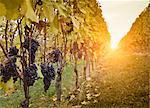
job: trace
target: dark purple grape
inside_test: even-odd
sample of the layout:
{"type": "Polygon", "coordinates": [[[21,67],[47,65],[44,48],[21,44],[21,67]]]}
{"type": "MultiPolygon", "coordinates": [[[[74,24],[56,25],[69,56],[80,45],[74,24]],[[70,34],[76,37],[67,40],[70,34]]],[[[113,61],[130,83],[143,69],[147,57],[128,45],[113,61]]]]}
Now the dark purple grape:
{"type": "Polygon", "coordinates": [[[5,67],[4,66],[1,70],[1,74],[2,78],[1,81],[5,83],[7,83],[8,79],[9,81],[11,77],[11,75],[5,67]]]}
{"type": "Polygon", "coordinates": [[[35,53],[32,54],[31,52],[31,63],[32,65],[35,61],[35,53]]]}
{"type": "Polygon", "coordinates": [[[16,47],[17,46],[13,46],[9,48],[8,57],[10,58],[6,61],[8,62],[4,65],[6,66],[1,66],[0,70],[1,72],[2,80],[1,81],[5,83],[12,77],[13,77],[15,81],[14,81],[15,83],[17,79],[19,75],[18,76],[17,68],[16,64],[15,64],[17,60],[16,55],[17,55],[19,51],[16,47]]]}
{"type": "Polygon", "coordinates": [[[44,91],[46,92],[49,88],[51,84],[51,80],[48,79],[44,77],[43,81],[44,83],[44,91]]]}
{"type": "Polygon", "coordinates": [[[29,38],[25,38],[25,41],[23,43],[23,47],[29,51],[27,52],[32,51],[30,52],[31,54],[31,64],[33,64],[35,60],[35,54],[38,49],[39,44],[36,40],[32,39],[31,40],[31,48],[30,50],[29,45],[30,39],[29,38]]]}
{"type": "Polygon", "coordinates": [[[18,53],[19,49],[16,48],[16,46],[12,46],[11,48],[10,46],[9,52],[9,56],[16,56],[18,53]]]}
{"type": "Polygon", "coordinates": [[[53,63],[59,62],[61,60],[62,56],[62,54],[60,50],[58,49],[54,50],[49,54],[52,56],[53,60],[52,59],[53,63]]]}
{"type": "Polygon", "coordinates": [[[12,61],[8,62],[7,64],[4,64],[6,65],[2,67],[0,71],[1,71],[2,80],[1,81],[5,83],[9,80],[10,80],[11,77],[18,77],[18,74],[16,64],[13,62],[12,61]]]}
{"type": "Polygon", "coordinates": [[[37,74],[37,70],[38,70],[36,65],[34,64],[30,65],[32,66],[26,67],[24,76],[26,81],[28,85],[29,86],[33,86],[33,85],[36,79],[37,81],[38,77],[37,74]]]}
{"type": "MultiPolygon", "coordinates": [[[[35,53],[37,51],[39,44],[36,40],[32,39],[31,40],[31,53],[35,53]]],[[[29,45],[30,39],[29,38],[25,38],[25,41],[23,43],[23,47],[29,51],[30,47],[29,49],[29,45]]]]}
{"type": "Polygon", "coordinates": [[[43,81],[44,83],[44,91],[46,92],[48,89],[51,83],[51,81],[55,79],[55,70],[52,65],[44,63],[42,64],[41,65],[41,70],[42,74],[44,77],[43,81]]]}

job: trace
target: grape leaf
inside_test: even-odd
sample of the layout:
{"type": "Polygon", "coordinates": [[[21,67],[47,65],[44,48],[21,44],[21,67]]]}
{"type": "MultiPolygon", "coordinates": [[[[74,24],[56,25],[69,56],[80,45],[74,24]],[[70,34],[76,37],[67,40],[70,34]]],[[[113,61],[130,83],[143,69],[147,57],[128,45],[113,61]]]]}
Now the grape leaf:
{"type": "Polygon", "coordinates": [[[55,15],[54,20],[53,22],[56,29],[59,29],[59,26],[58,17],[59,16],[55,15]]]}
{"type": "Polygon", "coordinates": [[[62,4],[55,3],[57,4],[53,5],[58,9],[60,17],[61,16],[67,17],[67,11],[66,7],[62,4]]]}
{"type": "Polygon", "coordinates": [[[52,5],[48,6],[46,4],[43,6],[43,10],[44,16],[48,18],[49,22],[52,22],[53,21],[55,16],[54,11],[54,9],[52,5]]]}
{"type": "Polygon", "coordinates": [[[75,28],[79,29],[80,24],[75,17],[71,17],[74,27],[77,27],[75,28]]]}
{"type": "Polygon", "coordinates": [[[3,14],[1,11],[2,16],[3,15],[5,15],[8,20],[12,20],[10,19],[14,20],[18,18],[19,16],[19,11],[18,11],[20,4],[21,6],[22,0],[0,0],[0,1],[2,8],[2,12],[4,10],[3,14]]]}
{"type": "Polygon", "coordinates": [[[26,2],[27,10],[25,15],[26,17],[27,18],[33,21],[38,23],[38,19],[31,5],[31,4],[30,0],[26,0],[26,2]]]}
{"type": "Polygon", "coordinates": [[[54,33],[52,34],[57,34],[59,30],[60,25],[59,27],[58,16],[56,14],[52,23],[51,22],[50,32],[54,33]]]}
{"type": "Polygon", "coordinates": [[[2,16],[6,15],[6,9],[4,4],[0,3],[0,8],[1,6],[0,12],[0,16],[2,16]]]}

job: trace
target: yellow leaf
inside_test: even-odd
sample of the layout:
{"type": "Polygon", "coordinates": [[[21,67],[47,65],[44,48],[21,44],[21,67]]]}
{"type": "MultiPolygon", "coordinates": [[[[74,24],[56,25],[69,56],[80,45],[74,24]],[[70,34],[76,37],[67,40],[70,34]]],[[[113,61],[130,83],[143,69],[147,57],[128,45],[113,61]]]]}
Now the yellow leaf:
{"type": "Polygon", "coordinates": [[[19,11],[18,10],[22,2],[22,0],[0,0],[0,3],[3,4],[2,7],[3,11],[4,9],[5,14],[2,15],[5,15],[8,20],[12,20],[17,19],[19,15],[19,11]]]}
{"type": "Polygon", "coordinates": [[[43,7],[43,12],[46,18],[47,17],[50,23],[51,22],[53,21],[55,16],[54,11],[54,9],[52,5],[49,6],[45,5],[43,7]]]}
{"type": "Polygon", "coordinates": [[[4,4],[0,3],[0,8],[1,6],[0,12],[0,16],[5,16],[6,14],[6,9],[4,4]]]}
{"type": "Polygon", "coordinates": [[[26,0],[27,9],[26,16],[25,14],[26,18],[30,19],[30,20],[38,23],[38,19],[31,5],[31,4],[30,0],[26,0]]]}
{"type": "Polygon", "coordinates": [[[56,29],[59,29],[59,26],[58,17],[59,16],[55,15],[53,22],[56,29]]]}
{"type": "Polygon", "coordinates": [[[52,35],[53,34],[57,34],[58,33],[58,29],[56,27],[55,29],[54,23],[51,23],[51,27],[49,29],[52,35]]]}
{"type": "Polygon", "coordinates": [[[26,1],[24,0],[22,4],[21,3],[21,7],[20,14],[24,16],[26,14],[27,10],[27,8],[26,1]]]}
{"type": "Polygon", "coordinates": [[[71,17],[73,24],[75,28],[79,29],[79,26],[80,24],[75,17],[71,17]]]}
{"type": "Polygon", "coordinates": [[[63,4],[60,4],[56,3],[55,6],[58,10],[59,11],[59,15],[66,17],[67,17],[67,10],[63,4]]]}

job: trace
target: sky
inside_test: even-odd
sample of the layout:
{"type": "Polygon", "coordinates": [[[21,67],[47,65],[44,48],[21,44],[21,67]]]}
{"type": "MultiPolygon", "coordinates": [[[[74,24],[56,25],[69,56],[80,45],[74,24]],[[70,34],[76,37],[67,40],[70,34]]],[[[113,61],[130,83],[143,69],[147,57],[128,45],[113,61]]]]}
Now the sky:
{"type": "Polygon", "coordinates": [[[98,0],[99,4],[100,3],[103,15],[107,24],[109,32],[110,32],[111,36],[111,46],[112,48],[116,48],[119,42],[127,33],[130,29],[132,25],[132,24],[135,20],[140,14],[144,9],[144,8],[148,6],[149,0],[98,0]]]}

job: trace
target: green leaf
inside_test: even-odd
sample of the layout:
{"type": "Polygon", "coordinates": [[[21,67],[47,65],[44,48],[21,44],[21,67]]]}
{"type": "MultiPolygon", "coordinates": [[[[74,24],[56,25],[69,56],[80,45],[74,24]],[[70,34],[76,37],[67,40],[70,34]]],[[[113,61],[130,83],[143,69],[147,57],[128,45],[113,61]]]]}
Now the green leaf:
{"type": "Polygon", "coordinates": [[[4,20],[4,17],[2,16],[0,16],[0,24],[2,24],[4,20]]]}
{"type": "Polygon", "coordinates": [[[0,16],[5,16],[6,14],[6,9],[4,4],[0,3],[0,8],[1,6],[0,12],[0,16]]]}
{"type": "Polygon", "coordinates": [[[58,20],[58,16],[56,14],[52,23],[51,22],[50,32],[53,34],[57,34],[58,33],[60,28],[58,20]]]}
{"type": "Polygon", "coordinates": [[[59,26],[58,17],[59,16],[55,15],[53,23],[55,28],[58,29],[59,29],[59,26]]]}
{"type": "Polygon", "coordinates": [[[46,4],[43,6],[43,10],[44,16],[48,18],[49,22],[52,22],[53,21],[55,16],[54,11],[54,9],[52,5],[48,6],[46,4]]]}
{"type": "Polygon", "coordinates": [[[27,11],[25,15],[26,17],[26,18],[30,19],[30,20],[38,23],[38,19],[31,5],[31,4],[30,0],[26,0],[27,11]]]}
{"type": "Polygon", "coordinates": [[[14,20],[18,18],[19,16],[19,11],[18,10],[23,0],[0,0],[0,4],[2,4],[0,6],[2,6],[2,9],[0,13],[2,14],[0,15],[5,15],[8,20],[14,20]],[[3,11],[5,12],[2,12],[3,11]]]}
{"type": "Polygon", "coordinates": [[[24,0],[21,5],[20,15],[21,14],[22,16],[26,16],[25,15],[27,11],[27,9],[26,0],[24,0]]]}
{"type": "Polygon", "coordinates": [[[55,6],[58,10],[59,11],[59,15],[62,16],[67,17],[67,11],[66,7],[62,4],[60,4],[56,3],[55,6]]]}

